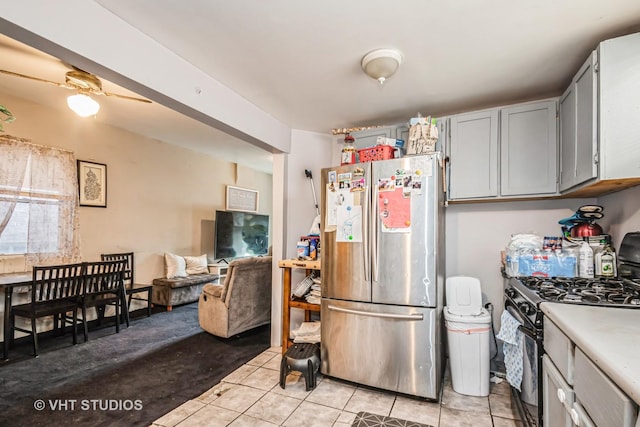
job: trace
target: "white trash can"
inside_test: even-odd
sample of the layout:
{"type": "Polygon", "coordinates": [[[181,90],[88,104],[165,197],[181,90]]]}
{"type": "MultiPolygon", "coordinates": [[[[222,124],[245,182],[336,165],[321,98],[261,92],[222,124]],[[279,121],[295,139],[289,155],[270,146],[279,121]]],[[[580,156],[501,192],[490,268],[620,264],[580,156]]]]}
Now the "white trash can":
{"type": "Polygon", "coordinates": [[[473,396],[487,396],[489,392],[490,366],[490,329],[491,319],[489,313],[472,316],[464,316],[451,314],[445,306],[444,314],[447,331],[449,362],[453,389],[458,393],[473,396]]]}
{"type": "Polygon", "coordinates": [[[488,396],[490,379],[490,345],[491,315],[482,305],[481,289],[479,280],[471,277],[461,276],[456,276],[447,279],[446,288],[447,305],[443,310],[447,334],[449,361],[452,384],[454,391],[460,394],[472,396],[488,396]]]}

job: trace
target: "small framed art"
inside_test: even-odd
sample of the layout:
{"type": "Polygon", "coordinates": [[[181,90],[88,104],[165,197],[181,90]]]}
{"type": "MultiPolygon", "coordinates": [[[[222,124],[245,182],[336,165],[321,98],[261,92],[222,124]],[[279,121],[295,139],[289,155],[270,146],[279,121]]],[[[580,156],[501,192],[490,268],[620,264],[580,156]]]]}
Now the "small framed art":
{"type": "Polygon", "coordinates": [[[78,169],[79,199],[80,206],[97,207],[107,208],[107,166],[103,164],[79,160],[77,161],[78,169]]]}
{"type": "Polygon", "coordinates": [[[227,185],[226,190],[226,210],[233,211],[237,211],[257,213],[258,211],[258,191],[254,190],[231,186],[227,185]]]}

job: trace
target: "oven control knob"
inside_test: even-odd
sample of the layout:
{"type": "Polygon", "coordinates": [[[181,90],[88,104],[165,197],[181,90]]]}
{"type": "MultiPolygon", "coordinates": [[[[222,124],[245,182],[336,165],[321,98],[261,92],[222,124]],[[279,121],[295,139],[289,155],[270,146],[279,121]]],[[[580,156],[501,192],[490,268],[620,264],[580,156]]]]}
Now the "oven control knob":
{"type": "Polygon", "coordinates": [[[516,293],[514,289],[510,288],[507,288],[505,291],[506,295],[512,298],[515,297],[516,293]]]}
{"type": "Polygon", "coordinates": [[[522,303],[518,305],[518,308],[521,313],[525,315],[532,315],[536,312],[535,311],[531,306],[526,303],[522,303]]]}

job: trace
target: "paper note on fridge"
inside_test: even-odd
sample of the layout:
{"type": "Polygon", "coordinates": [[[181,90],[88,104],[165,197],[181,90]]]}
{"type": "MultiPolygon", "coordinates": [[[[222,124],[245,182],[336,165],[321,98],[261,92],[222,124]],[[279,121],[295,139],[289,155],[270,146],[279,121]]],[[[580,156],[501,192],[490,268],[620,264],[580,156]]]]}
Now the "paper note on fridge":
{"type": "Polygon", "coordinates": [[[336,241],[349,243],[362,242],[362,206],[345,203],[337,207],[337,223],[336,241]]]}
{"type": "Polygon", "coordinates": [[[402,233],[411,231],[411,198],[406,196],[402,187],[396,187],[395,191],[378,193],[378,205],[379,215],[382,226],[382,232],[397,232],[402,233]]]}
{"type": "Polygon", "coordinates": [[[333,231],[337,223],[337,209],[338,193],[335,189],[334,182],[327,184],[326,189],[326,197],[327,205],[325,223],[325,231],[333,231]]]}

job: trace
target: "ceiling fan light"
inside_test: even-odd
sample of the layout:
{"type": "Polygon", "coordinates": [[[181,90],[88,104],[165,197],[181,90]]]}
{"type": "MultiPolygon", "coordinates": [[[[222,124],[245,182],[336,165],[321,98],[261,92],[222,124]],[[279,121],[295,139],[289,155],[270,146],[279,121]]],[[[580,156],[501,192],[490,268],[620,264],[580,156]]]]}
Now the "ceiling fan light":
{"type": "Polygon", "coordinates": [[[85,117],[91,116],[97,114],[100,108],[99,103],[87,95],[80,93],[78,94],[72,95],[67,98],[67,103],[70,109],[75,112],[78,116],[85,117]]]}
{"type": "Polygon", "coordinates": [[[365,74],[383,84],[385,80],[393,75],[397,70],[402,62],[403,58],[401,52],[395,49],[377,49],[366,54],[362,59],[361,66],[365,74]]]}

